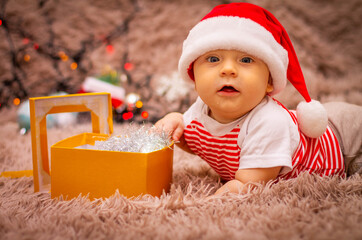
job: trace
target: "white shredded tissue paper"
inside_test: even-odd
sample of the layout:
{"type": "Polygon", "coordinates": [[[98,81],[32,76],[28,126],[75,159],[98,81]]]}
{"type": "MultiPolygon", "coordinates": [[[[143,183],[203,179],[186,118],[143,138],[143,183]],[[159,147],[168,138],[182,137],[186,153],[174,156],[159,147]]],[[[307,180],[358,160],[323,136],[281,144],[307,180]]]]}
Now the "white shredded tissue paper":
{"type": "Polygon", "coordinates": [[[124,131],[120,134],[113,136],[108,139],[104,141],[95,141],[95,148],[98,150],[115,151],[128,152],[143,153],[147,153],[163,149],[171,144],[171,140],[169,134],[154,127],[149,127],[143,126],[139,127],[131,125],[124,131]]]}

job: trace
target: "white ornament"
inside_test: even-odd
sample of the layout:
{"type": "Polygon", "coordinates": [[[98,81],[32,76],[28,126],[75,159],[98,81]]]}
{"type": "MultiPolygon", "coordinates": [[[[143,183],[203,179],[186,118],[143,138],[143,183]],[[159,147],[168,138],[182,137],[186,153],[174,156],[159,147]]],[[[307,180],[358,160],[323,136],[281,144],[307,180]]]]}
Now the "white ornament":
{"type": "Polygon", "coordinates": [[[187,82],[182,79],[178,73],[179,72],[174,72],[169,76],[163,76],[159,78],[157,87],[156,92],[159,96],[165,96],[168,101],[171,102],[184,97],[187,93],[191,91],[193,87],[193,84],[187,82]]]}

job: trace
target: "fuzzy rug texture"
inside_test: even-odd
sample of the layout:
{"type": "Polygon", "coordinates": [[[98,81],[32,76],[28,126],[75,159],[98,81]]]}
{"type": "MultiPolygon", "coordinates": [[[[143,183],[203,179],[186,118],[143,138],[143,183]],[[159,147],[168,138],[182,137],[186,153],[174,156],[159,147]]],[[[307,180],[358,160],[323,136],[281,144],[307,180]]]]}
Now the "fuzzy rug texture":
{"type": "MultiPolygon", "coordinates": [[[[159,197],[144,196],[128,199],[117,193],[106,199],[88,200],[84,195],[69,201],[51,199],[49,193],[34,193],[32,177],[24,177],[16,179],[0,178],[0,239],[254,239],[362,239],[362,176],[354,176],[348,179],[324,178],[308,175],[302,175],[295,179],[281,182],[267,187],[260,186],[244,195],[229,194],[219,197],[209,197],[221,185],[216,174],[200,159],[175,148],[174,159],[173,181],[170,192],[159,197]]],[[[20,136],[17,124],[12,121],[0,125],[0,171],[32,169],[31,144],[30,134],[20,136]]],[[[90,125],[84,124],[65,128],[52,128],[48,130],[48,141],[50,145],[60,140],[91,129],[90,125]]],[[[126,125],[115,125],[115,133],[120,133],[126,125]]]]}

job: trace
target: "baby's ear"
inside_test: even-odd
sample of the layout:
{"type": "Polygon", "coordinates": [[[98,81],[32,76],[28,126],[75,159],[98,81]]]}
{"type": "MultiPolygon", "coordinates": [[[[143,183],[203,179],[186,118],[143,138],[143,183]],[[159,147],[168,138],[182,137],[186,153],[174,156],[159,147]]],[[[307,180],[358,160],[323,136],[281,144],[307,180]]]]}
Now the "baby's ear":
{"type": "Polygon", "coordinates": [[[272,85],[268,84],[266,91],[266,93],[271,93],[274,89],[272,85]]]}
{"type": "Polygon", "coordinates": [[[269,78],[267,87],[266,92],[267,93],[271,93],[274,89],[273,85],[273,81],[271,76],[269,73],[269,78]]]}

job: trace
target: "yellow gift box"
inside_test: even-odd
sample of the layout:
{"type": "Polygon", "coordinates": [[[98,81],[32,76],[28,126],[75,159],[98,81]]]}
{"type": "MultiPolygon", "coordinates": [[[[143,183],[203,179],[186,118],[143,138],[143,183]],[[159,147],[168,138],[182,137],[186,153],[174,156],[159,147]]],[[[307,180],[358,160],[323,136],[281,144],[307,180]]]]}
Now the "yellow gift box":
{"type": "Polygon", "coordinates": [[[172,164],[173,152],[171,147],[165,147],[164,149],[149,153],[138,153],[107,151],[87,149],[76,149],[81,145],[94,145],[95,141],[102,141],[107,139],[108,135],[89,133],[85,133],[62,140],[51,147],[51,196],[56,197],[63,195],[71,198],[79,195],[79,193],[85,194],[89,193],[90,198],[108,197],[114,194],[116,189],[122,194],[128,197],[137,196],[141,194],[150,194],[154,196],[160,196],[163,191],[168,192],[172,178],[172,164]]]}
{"type": "Polygon", "coordinates": [[[35,191],[51,191],[51,198],[62,196],[67,200],[81,195],[88,195],[90,199],[108,197],[114,194],[117,189],[121,195],[128,197],[137,196],[143,194],[149,194],[153,196],[159,196],[164,192],[169,192],[172,179],[173,145],[168,146],[160,150],[148,153],[140,153],[122,152],[88,149],[83,146],[95,145],[95,141],[103,141],[109,138],[112,131],[112,123],[111,100],[110,95],[106,93],[91,93],[29,99],[30,110],[32,141],[34,185],[35,191]],[[51,163],[49,167],[46,136],[46,115],[50,113],[68,112],[71,111],[90,111],[92,118],[93,133],[84,133],[64,139],[51,146],[51,163]]]}

